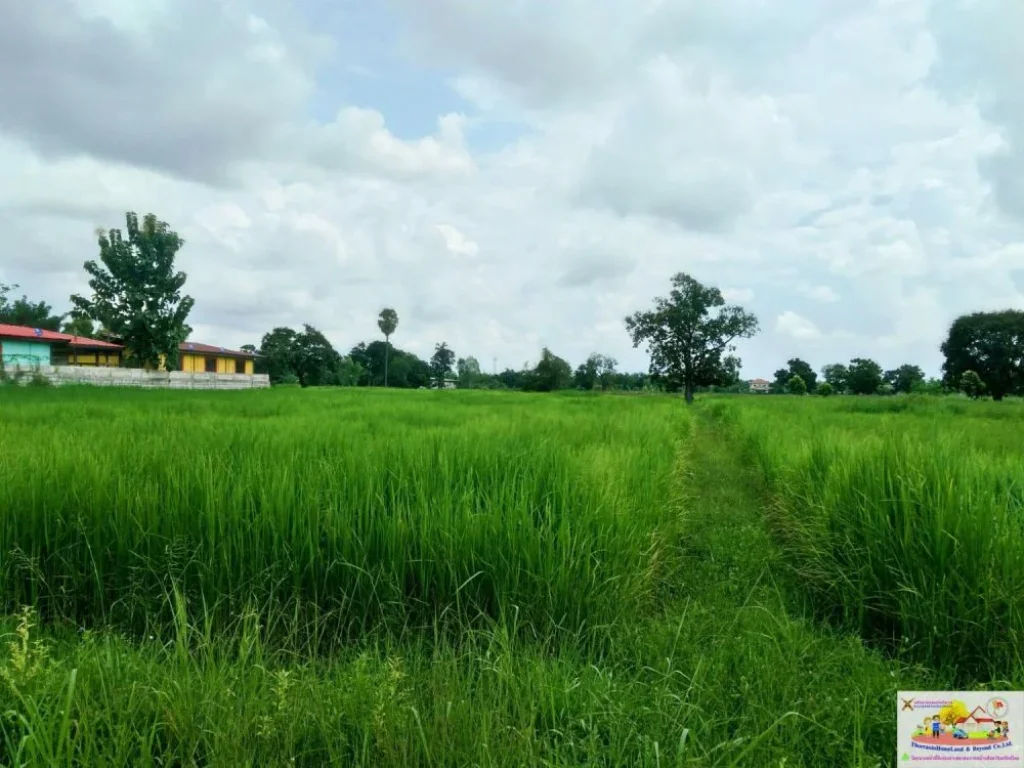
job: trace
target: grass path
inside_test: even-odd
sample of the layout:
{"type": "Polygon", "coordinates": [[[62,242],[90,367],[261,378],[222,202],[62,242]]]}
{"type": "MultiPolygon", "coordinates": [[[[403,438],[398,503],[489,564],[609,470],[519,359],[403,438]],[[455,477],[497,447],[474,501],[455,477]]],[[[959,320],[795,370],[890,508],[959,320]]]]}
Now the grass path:
{"type": "Polygon", "coordinates": [[[697,411],[689,447],[682,457],[686,518],[683,540],[686,554],[684,597],[692,602],[691,613],[715,613],[692,631],[694,641],[704,643],[706,663],[694,665],[729,679],[726,669],[737,670],[738,686],[719,688],[722,699],[742,701],[728,718],[726,708],[719,723],[709,723],[708,731],[740,734],[750,752],[730,750],[730,761],[713,760],[713,764],[811,766],[871,766],[891,764],[895,740],[893,701],[898,682],[923,684],[926,673],[898,668],[867,649],[855,638],[838,634],[791,615],[796,606],[775,576],[781,572],[779,555],[766,530],[761,499],[751,476],[708,413],[697,411]],[[772,730],[753,735],[745,723],[752,720],[763,726],[770,711],[777,716],[772,730]]]}

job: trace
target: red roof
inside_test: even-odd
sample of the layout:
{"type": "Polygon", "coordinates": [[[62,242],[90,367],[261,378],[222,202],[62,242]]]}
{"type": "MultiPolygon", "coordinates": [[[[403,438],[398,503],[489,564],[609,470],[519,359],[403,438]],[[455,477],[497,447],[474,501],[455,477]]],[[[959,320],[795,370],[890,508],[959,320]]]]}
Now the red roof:
{"type": "Polygon", "coordinates": [[[122,349],[121,345],[99,340],[76,336],[48,330],[14,325],[0,324],[0,338],[11,338],[26,339],[48,343],[66,343],[73,347],[85,348],[122,349]]]}
{"type": "Polygon", "coordinates": [[[755,378],[750,381],[750,384],[770,384],[770,382],[764,379],[759,378],[755,378]]]}
{"type": "Polygon", "coordinates": [[[194,342],[184,342],[179,345],[180,352],[192,353],[190,352],[239,357],[257,357],[254,353],[242,351],[237,351],[215,346],[194,342]]]}

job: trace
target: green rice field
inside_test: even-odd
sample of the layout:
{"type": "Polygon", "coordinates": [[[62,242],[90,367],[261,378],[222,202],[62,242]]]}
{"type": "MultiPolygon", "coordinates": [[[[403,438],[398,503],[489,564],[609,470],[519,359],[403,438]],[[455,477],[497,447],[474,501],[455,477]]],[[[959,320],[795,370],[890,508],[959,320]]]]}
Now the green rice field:
{"type": "Polygon", "coordinates": [[[355,766],[877,766],[894,764],[896,689],[1024,688],[1024,537],[1020,522],[1024,483],[1020,452],[1024,408],[1017,402],[976,403],[957,398],[732,396],[701,398],[691,410],[671,396],[328,389],[210,392],[4,387],[0,400],[0,765],[355,766]]]}

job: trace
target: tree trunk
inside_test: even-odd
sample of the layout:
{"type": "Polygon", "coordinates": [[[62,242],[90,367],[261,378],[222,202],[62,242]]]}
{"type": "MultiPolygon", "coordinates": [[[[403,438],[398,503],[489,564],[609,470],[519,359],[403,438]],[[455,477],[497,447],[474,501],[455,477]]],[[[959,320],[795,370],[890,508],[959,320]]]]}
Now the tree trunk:
{"type": "Polygon", "coordinates": [[[1002,401],[1003,397],[1003,393],[1001,392],[993,392],[992,397],[994,402],[995,401],[1002,401]]]}
{"type": "Polygon", "coordinates": [[[684,388],[685,400],[688,405],[692,404],[694,397],[694,387],[692,382],[686,381],[684,388]]]}
{"type": "Polygon", "coordinates": [[[385,365],[384,386],[387,387],[388,385],[388,370],[389,348],[389,337],[386,337],[385,365]]]}

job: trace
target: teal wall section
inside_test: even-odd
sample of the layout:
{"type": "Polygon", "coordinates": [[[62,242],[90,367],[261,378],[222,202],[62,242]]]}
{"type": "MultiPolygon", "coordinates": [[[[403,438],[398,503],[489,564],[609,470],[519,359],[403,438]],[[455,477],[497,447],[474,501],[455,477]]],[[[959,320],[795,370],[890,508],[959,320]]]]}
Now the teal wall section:
{"type": "Polygon", "coordinates": [[[15,366],[30,367],[38,365],[51,365],[51,350],[49,344],[34,342],[0,339],[0,345],[2,345],[2,361],[5,366],[15,366]]]}

